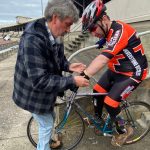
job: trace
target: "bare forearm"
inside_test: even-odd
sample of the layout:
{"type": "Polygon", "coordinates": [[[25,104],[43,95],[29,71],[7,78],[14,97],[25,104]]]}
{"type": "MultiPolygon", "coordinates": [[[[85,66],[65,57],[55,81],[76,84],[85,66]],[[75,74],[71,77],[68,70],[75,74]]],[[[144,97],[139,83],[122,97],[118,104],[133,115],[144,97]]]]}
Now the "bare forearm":
{"type": "Polygon", "coordinates": [[[108,63],[109,59],[103,55],[100,55],[96,57],[86,69],[86,73],[90,76],[93,76],[94,75],[99,71],[108,63]]]}

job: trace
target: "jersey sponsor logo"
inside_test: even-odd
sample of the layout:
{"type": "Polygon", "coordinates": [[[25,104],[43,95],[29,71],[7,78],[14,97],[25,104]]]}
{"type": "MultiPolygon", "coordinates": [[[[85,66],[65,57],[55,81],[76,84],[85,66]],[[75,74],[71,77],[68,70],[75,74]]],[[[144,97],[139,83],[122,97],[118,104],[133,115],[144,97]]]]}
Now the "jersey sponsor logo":
{"type": "Polygon", "coordinates": [[[113,47],[116,43],[118,40],[120,36],[121,30],[117,30],[114,35],[115,36],[111,37],[110,41],[106,43],[106,46],[109,47],[113,47]]]}
{"type": "Polygon", "coordinates": [[[140,76],[142,71],[141,72],[141,68],[137,61],[129,50],[125,49],[123,49],[123,51],[133,65],[135,67],[136,71],[136,76],[140,76]]]}
{"type": "Polygon", "coordinates": [[[127,86],[123,92],[121,94],[122,99],[126,99],[135,87],[133,86],[129,86],[131,85],[127,86]]]}

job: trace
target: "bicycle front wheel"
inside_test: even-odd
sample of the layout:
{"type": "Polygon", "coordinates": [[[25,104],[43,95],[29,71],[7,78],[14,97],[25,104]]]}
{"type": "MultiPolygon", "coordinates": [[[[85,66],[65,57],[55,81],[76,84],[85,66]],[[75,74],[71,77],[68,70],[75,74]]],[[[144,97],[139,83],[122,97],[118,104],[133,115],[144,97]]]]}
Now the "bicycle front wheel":
{"type": "Polygon", "coordinates": [[[146,136],[150,129],[150,119],[149,121],[148,116],[150,113],[150,107],[147,103],[143,102],[131,102],[129,106],[129,107],[126,108],[121,111],[122,115],[124,118],[126,122],[126,124],[132,126],[133,130],[134,128],[134,133],[132,137],[129,138],[126,142],[126,144],[131,144],[136,142],[140,140],[146,136]]]}
{"type": "MultiPolygon", "coordinates": [[[[85,129],[84,122],[80,114],[74,109],[72,109],[68,119],[67,120],[64,126],[60,131],[63,145],[60,149],[63,150],[70,150],[76,146],[81,140],[84,134],[85,129]]],[[[29,139],[29,140],[32,144],[32,145],[36,147],[37,146],[38,138],[38,123],[33,119],[35,118],[31,117],[28,123],[27,130],[27,135],[29,139]]],[[[61,124],[62,123],[65,112],[66,104],[60,104],[56,106],[55,105],[56,115],[56,120],[55,125],[56,130],[60,128],[61,124]]]]}

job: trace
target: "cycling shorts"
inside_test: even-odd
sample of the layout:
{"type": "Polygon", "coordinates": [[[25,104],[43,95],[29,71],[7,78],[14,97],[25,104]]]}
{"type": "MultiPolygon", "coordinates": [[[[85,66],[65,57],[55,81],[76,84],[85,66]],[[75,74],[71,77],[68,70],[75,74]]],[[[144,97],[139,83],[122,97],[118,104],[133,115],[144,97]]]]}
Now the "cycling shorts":
{"type": "Polygon", "coordinates": [[[126,99],[132,92],[134,90],[138,87],[141,82],[141,81],[134,79],[131,77],[120,74],[118,74],[110,70],[107,70],[102,76],[99,80],[97,84],[95,85],[94,85],[93,89],[100,93],[106,93],[107,91],[108,95],[105,97],[104,102],[104,103],[110,106],[115,108],[119,107],[120,103],[122,99],[126,99]]]}

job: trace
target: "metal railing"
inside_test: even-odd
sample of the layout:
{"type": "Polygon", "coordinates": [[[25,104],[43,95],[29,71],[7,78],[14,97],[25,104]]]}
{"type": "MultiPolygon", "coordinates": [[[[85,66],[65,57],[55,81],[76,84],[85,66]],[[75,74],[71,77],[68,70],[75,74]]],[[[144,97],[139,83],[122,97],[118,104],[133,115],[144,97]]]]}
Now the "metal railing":
{"type": "Polygon", "coordinates": [[[0,45],[0,51],[3,51],[4,50],[12,47],[18,45],[18,43],[19,42],[15,41],[14,42],[3,44],[0,45]]]}

